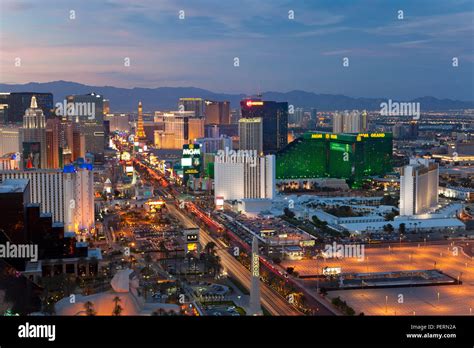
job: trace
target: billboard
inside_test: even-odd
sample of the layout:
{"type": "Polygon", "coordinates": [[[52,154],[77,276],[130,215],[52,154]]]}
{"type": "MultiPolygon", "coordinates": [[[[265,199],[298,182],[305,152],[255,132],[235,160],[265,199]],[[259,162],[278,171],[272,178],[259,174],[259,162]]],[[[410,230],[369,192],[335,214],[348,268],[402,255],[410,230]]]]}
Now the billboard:
{"type": "Polygon", "coordinates": [[[199,250],[199,228],[188,228],[183,231],[185,244],[185,251],[186,253],[191,252],[198,252],[199,250]]]}
{"type": "Polygon", "coordinates": [[[40,142],[23,142],[23,167],[26,169],[37,169],[41,168],[41,146],[40,142]]]}
{"type": "Polygon", "coordinates": [[[181,161],[181,165],[184,175],[192,175],[196,177],[199,177],[201,173],[201,151],[200,144],[183,144],[183,149],[181,161]]]}
{"type": "Polygon", "coordinates": [[[222,196],[217,196],[215,200],[216,209],[219,210],[224,210],[224,197],[222,196]]]}
{"type": "Polygon", "coordinates": [[[324,267],[322,270],[323,275],[327,275],[328,276],[341,274],[341,267],[324,267]]]}

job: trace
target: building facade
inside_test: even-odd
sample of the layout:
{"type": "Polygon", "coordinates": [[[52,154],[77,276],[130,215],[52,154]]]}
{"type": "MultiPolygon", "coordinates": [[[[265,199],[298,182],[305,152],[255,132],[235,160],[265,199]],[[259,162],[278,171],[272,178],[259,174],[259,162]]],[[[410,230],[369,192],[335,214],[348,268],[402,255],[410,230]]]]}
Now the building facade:
{"type": "Polygon", "coordinates": [[[288,103],[286,102],[264,101],[257,98],[255,99],[245,99],[240,102],[242,118],[262,118],[263,122],[263,153],[274,153],[284,148],[288,143],[288,103]]]}
{"type": "Polygon", "coordinates": [[[263,122],[262,118],[258,117],[259,118],[243,118],[239,120],[239,150],[256,150],[259,154],[263,152],[263,122]]]}
{"type": "Polygon", "coordinates": [[[53,95],[50,93],[22,92],[14,92],[10,93],[0,93],[0,105],[4,105],[3,109],[3,123],[18,123],[22,122],[24,113],[30,106],[32,97],[35,96],[38,108],[40,108],[47,119],[53,116],[53,95]]]}
{"type": "Polygon", "coordinates": [[[268,199],[273,199],[275,194],[275,155],[260,156],[254,151],[236,151],[227,149],[224,151],[220,151],[215,157],[214,165],[215,197],[221,197],[225,200],[239,200],[247,198],[268,199]]]}
{"type": "Polygon", "coordinates": [[[0,156],[10,153],[20,153],[20,132],[19,128],[14,126],[10,127],[6,126],[0,129],[0,156]]]}
{"type": "Polygon", "coordinates": [[[230,102],[226,101],[205,101],[205,125],[212,124],[230,124],[230,102]]]}
{"type": "Polygon", "coordinates": [[[374,133],[340,134],[321,132],[309,132],[291,142],[287,147],[276,154],[276,180],[290,180],[324,178],[331,178],[346,179],[352,184],[359,185],[365,177],[377,175],[384,175],[392,171],[392,133],[374,133]]]}
{"type": "Polygon", "coordinates": [[[204,117],[205,115],[205,100],[201,98],[197,98],[191,97],[193,98],[180,98],[178,102],[178,110],[182,112],[185,111],[192,111],[194,116],[199,117],[204,117]]]}
{"type": "Polygon", "coordinates": [[[333,133],[339,134],[340,133],[358,133],[367,131],[367,114],[364,110],[362,113],[357,110],[354,110],[350,112],[346,110],[342,113],[337,111],[334,113],[332,118],[333,122],[333,133]]]}
{"type": "Polygon", "coordinates": [[[62,170],[49,169],[41,170],[13,171],[0,171],[0,182],[10,179],[29,179],[30,202],[40,204],[41,213],[51,213],[54,222],[63,222],[66,230],[76,232],[83,229],[90,229],[94,227],[94,210],[93,173],[90,167],[82,167],[75,168],[71,166],[67,166],[62,170]]]}
{"type": "Polygon", "coordinates": [[[36,97],[32,95],[30,107],[25,112],[23,119],[23,125],[20,129],[20,144],[22,159],[22,169],[32,169],[47,168],[46,128],[46,120],[42,109],[38,107],[36,97]]]}
{"type": "Polygon", "coordinates": [[[410,216],[424,214],[437,207],[438,203],[439,169],[438,164],[431,160],[420,158],[412,158],[408,166],[403,166],[400,177],[400,216],[410,216]]]}

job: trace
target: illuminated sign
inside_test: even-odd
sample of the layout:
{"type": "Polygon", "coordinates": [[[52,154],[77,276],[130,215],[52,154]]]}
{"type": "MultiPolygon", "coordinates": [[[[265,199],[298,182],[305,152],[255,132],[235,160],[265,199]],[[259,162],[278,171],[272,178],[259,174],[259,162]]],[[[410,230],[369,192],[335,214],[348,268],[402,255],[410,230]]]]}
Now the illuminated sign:
{"type": "Polygon", "coordinates": [[[348,144],[344,144],[336,143],[331,142],[330,145],[330,149],[335,151],[348,152],[350,151],[350,148],[348,144]]]}
{"type": "Polygon", "coordinates": [[[224,197],[220,196],[218,196],[215,201],[216,209],[221,210],[223,210],[224,206],[224,197]]]}
{"type": "Polygon", "coordinates": [[[247,107],[258,106],[263,106],[264,104],[264,102],[262,101],[256,101],[248,100],[246,101],[246,105],[247,107]]]}
{"type": "Polygon", "coordinates": [[[24,169],[36,169],[41,168],[41,142],[23,142],[23,156],[22,154],[24,169]]]}
{"type": "Polygon", "coordinates": [[[163,201],[151,201],[146,203],[146,204],[150,206],[154,206],[156,205],[160,206],[166,203],[163,201]]]}
{"type": "Polygon", "coordinates": [[[184,148],[183,151],[183,155],[187,155],[191,156],[196,155],[200,155],[201,153],[201,152],[200,148],[184,148]]]}
{"type": "Polygon", "coordinates": [[[122,152],[121,156],[121,160],[126,161],[130,161],[131,157],[130,153],[125,151],[123,152],[122,152]]]}
{"type": "Polygon", "coordinates": [[[191,243],[187,244],[187,250],[190,251],[197,251],[197,243],[191,243]]]}
{"type": "Polygon", "coordinates": [[[182,158],[181,161],[181,166],[184,167],[191,167],[192,165],[192,158],[188,157],[186,158],[182,158]]]}
{"type": "Polygon", "coordinates": [[[259,278],[259,257],[256,253],[252,254],[252,276],[259,278]]]}
{"type": "Polygon", "coordinates": [[[197,169],[191,168],[190,169],[186,169],[184,170],[184,174],[188,174],[197,175],[201,172],[197,169]]]}
{"type": "Polygon", "coordinates": [[[323,138],[323,134],[313,134],[312,133],[311,138],[316,139],[321,139],[323,138]]]}
{"type": "Polygon", "coordinates": [[[357,139],[359,142],[360,140],[358,139],[364,137],[365,138],[382,138],[386,136],[385,133],[359,133],[357,137],[359,138],[357,139]]]}
{"type": "Polygon", "coordinates": [[[322,271],[323,275],[336,275],[341,273],[341,267],[324,267],[322,271]]]}
{"type": "Polygon", "coordinates": [[[311,239],[312,240],[305,240],[300,242],[300,246],[303,247],[310,247],[315,245],[315,240],[311,239]]]}
{"type": "Polygon", "coordinates": [[[185,175],[193,175],[197,178],[201,172],[201,151],[200,144],[184,144],[183,147],[183,152],[181,160],[181,166],[185,175]]]}
{"type": "Polygon", "coordinates": [[[194,242],[198,240],[198,235],[196,234],[188,234],[186,237],[187,242],[194,242]]]}

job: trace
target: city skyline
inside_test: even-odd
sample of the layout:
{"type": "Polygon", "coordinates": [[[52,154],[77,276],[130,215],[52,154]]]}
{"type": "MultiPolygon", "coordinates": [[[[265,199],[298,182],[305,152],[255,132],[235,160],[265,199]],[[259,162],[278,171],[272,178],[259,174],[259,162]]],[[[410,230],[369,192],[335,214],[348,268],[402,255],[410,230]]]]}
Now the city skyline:
{"type": "Polygon", "coordinates": [[[130,4],[120,0],[85,5],[51,0],[38,5],[31,1],[14,2],[6,0],[1,3],[2,35],[1,82],[17,84],[33,81],[45,82],[56,80],[76,81],[88,84],[129,88],[134,87],[193,86],[221,92],[254,94],[263,91],[304,90],[317,93],[342,94],[355,97],[371,97],[410,98],[427,95],[439,98],[473,100],[473,43],[472,4],[468,1],[445,2],[437,1],[403,1],[393,4],[376,1],[346,3],[322,2],[308,4],[292,1],[264,2],[225,2],[207,1],[198,3],[162,1],[157,4],[143,0],[130,4]],[[348,66],[343,66],[344,58],[349,58],[348,66]],[[20,30],[15,26],[18,22],[24,23],[20,30]],[[453,66],[453,58],[457,58],[457,67],[453,66]],[[235,58],[240,59],[235,67],[235,58]]]}
{"type": "Polygon", "coordinates": [[[43,342],[137,346],[151,337],[163,343],[192,345],[234,343],[297,345],[298,341],[358,344],[417,343],[471,343],[474,294],[474,3],[470,0],[225,0],[99,0],[84,2],[77,0],[0,0],[0,320],[4,343],[13,345],[43,342]]]}

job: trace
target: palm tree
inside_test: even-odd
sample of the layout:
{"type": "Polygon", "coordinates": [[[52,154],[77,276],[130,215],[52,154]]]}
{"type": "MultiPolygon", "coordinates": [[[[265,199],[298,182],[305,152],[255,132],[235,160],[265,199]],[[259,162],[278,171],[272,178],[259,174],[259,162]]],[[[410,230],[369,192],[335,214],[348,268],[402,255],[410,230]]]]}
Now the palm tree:
{"type": "Polygon", "coordinates": [[[209,255],[209,263],[211,267],[213,270],[213,276],[215,277],[217,272],[221,272],[220,271],[222,268],[222,266],[220,262],[221,260],[219,256],[217,255],[209,255]]]}
{"type": "Polygon", "coordinates": [[[95,310],[93,308],[94,304],[92,302],[88,301],[85,304],[84,302],[84,307],[86,311],[86,315],[89,316],[95,316],[96,314],[95,310]]]}
{"type": "Polygon", "coordinates": [[[113,300],[113,301],[115,304],[115,306],[112,315],[116,316],[120,316],[123,309],[120,305],[121,300],[120,297],[116,296],[113,300]]]}
{"type": "Polygon", "coordinates": [[[216,252],[216,245],[215,243],[211,241],[212,242],[208,242],[205,247],[205,253],[209,255],[217,253],[216,252]]]}
{"type": "Polygon", "coordinates": [[[159,309],[154,311],[152,314],[152,316],[162,316],[166,314],[164,313],[166,313],[164,309],[160,308],[159,309]]]}

